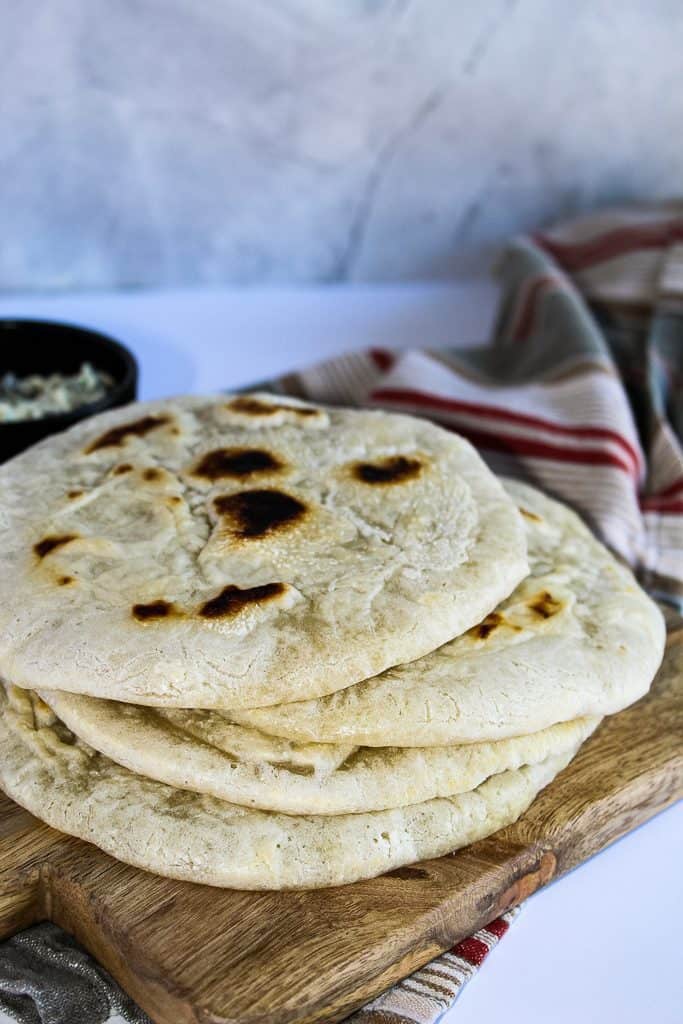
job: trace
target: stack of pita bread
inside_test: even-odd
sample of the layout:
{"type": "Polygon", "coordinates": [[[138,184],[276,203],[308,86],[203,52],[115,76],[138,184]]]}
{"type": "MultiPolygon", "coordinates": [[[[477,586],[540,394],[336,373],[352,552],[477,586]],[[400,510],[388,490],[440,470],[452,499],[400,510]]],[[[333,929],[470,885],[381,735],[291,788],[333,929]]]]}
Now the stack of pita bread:
{"type": "Polygon", "coordinates": [[[146,403],[98,416],[33,448],[0,469],[0,783],[7,794],[53,827],[89,841],[124,861],[167,876],[246,890],[323,886],[350,882],[469,844],[514,821],[573,756],[605,715],[615,713],[647,691],[662,656],[665,631],[660,613],[630,575],[570,510],[526,485],[496,479],[467,441],[424,420],[380,412],[324,408],[262,393],[146,403]]]}

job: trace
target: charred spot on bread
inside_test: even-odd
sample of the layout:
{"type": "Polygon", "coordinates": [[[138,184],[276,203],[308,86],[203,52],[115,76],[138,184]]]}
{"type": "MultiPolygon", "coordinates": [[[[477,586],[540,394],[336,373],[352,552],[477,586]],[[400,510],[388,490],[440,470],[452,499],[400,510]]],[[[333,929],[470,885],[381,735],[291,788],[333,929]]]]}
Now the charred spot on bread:
{"type": "Polygon", "coordinates": [[[261,448],[218,448],[203,455],[192,471],[193,475],[212,481],[228,478],[244,478],[260,474],[278,472],[284,468],[284,464],[273,453],[261,448]]]}
{"type": "Polygon", "coordinates": [[[244,539],[256,539],[290,527],[301,521],[307,512],[307,506],[291,495],[276,489],[255,489],[217,497],[214,501],[214,508],[225,524],[235,536],[244,539]]]}
{"type": "Polygon", "coordinates": [[[476,639],[485,640],[504,622],[503,616],[499,613],[494,611],[485,617],[486,618],[468,631],[469,635],[473,635],[476,639]]]}
{"type": "Polygon", "coordinates": [[[357,462],[352,467],[352,474],[354,478],[364,483],[374,485],[390,485],[402,483],[417,478],[423,470],[423,464],[420,459],[403,455],[389,457],[373,462],[357,462]]]}
{"type": "Polygon", "coordinates": [[[273,402],[247,395],[236,397],[226,404],[226,409],[256,418],[272,416],[279,412],[287,412],[299,417],[306,418],[320,415],[319,409],[273,402]]]}
{"type": "Polygon", "coordinates": [[[153,430],[169,423],[169,417],[162,415],[148,415],[129,423],[110,429],[93,442],[86,448],[85,453],[90,454],[105,448],[122,446],[127,439],[134,436],[143,437],[153,430]]]}
{"type": "Polygon", "coordinates": [[[134,604],[132,608],[132,614],[134,618],[140,622],[147,622],[167,618],[174,613],[174,607],[172,603],[164,599],[157,599],[151,602],[134,604]]]}
{"type": "Polygon", "coordinates": [[[286,585],[278,581],[249,588],[240,588],[234,585],[227,585],[214,597],[206,601],[199,610],[199,615],[204,618],[229,618],[236,615],[246,607],[257,605],[262,605],[284,594],[286,590],[286,585]]]}
{"type": "Polygon", "coordinates": [[[77,538],[77,534],[64,534],[60,535],[50,535],[45,537],[34,545],[33,549],[38,558],[42,560],[52,552],[57,549],[64,546],[77,538]]]}
{"type": "Polygon", "coordinates": [[[547,619],[558,613],[562,607],[562,602],[554,598],[547,590],[543,590],[528,601],[528,607],[541,617],[547,619]]]}

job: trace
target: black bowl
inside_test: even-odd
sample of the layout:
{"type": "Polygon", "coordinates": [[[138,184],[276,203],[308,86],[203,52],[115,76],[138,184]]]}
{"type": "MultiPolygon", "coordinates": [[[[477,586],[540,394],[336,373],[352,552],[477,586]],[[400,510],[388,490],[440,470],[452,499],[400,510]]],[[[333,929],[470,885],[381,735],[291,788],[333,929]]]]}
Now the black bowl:
{"type": "Polygon", "coordinates": [[[45,437],[61,431],[93,414],[126,404],[136,399],[138,374],[137,362],[129,350],[110,337],[89,329],[50,321],[0,319],[0,376],[9,371],[20,377],[36,374],[46,375],[57,372],[70,375],[78,372],[83,362],[88,362],[95,368],[105,372],[115,381],[100,400],[81,405],[68,412],[47,415],[38,419],[8,422],[0,422],[0,461],[4,461],[45,437]]]}

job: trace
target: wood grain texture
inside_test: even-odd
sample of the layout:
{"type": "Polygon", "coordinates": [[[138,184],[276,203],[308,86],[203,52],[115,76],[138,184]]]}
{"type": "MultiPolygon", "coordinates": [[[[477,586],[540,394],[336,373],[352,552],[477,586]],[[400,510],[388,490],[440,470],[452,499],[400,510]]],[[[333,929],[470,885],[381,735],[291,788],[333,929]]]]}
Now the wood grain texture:
{"type": "Polygon", "coordinates": [[[385,876],[338,889],[281,893],[240,893],[163,879],[119,863],[93,847],[51,830],[0,796],[0,938],[39,919],[51,919],[75,935],[159,1024],[285,1024],[295,1022],[337,1021],[405,975],[683,796],[683,630],[671,631],[665,661],[651,693],[635,706],[604,722],[568,768],[538,798],[518,823],[453,855],[397,870],[385,876]]]}

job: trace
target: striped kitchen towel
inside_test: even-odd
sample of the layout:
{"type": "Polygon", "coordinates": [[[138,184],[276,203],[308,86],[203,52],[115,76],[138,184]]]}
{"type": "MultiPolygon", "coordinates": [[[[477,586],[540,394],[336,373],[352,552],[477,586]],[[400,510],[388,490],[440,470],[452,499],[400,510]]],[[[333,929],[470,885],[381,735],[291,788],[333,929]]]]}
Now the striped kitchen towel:
{"type": "MultiPolygon", "coordinates": [[[[500,261],[503,296],[495,336],[487,348],[470,351],[375,351],[349,355],[276,381],[275,390],[329,402],[381,407],[424,415],[467,436],[496,471],[524,478],[575,506],[614,550],[631,563],[650,593],[682,609],[683,589],[683,205],[678,203],[604,212],[513,243],[500,261]]],[[[25,1024],[103,1024],[113,1011],[130,1024],[143,1024],[149,1019],[129,1003],[114,983],[59,928],[43,923],[0,946],[0,1007],[25,1024]]],[[[434,1024],[454,1003],[463,987],[513,921],[514,910],[461,942],[348,1018],[350,1024],[434,1024]]]]}
{"type": "Polygon", "coordinates": [[[412,350],[400,353],[378,350],[350,354],[278,380],[279,391],[328,402],[379,407],[426,416],[468,437],[495,471],[525,479],[574,506],[616,552],[630,563],[653,595],[681,606],[683,596],[683,203],[601,213],[513,243],[499,262],[503,293],[495,335],[487,348],[472,350],[412,350]]]}
{"type": "Polygon", "coordinates": [[[384,993],[347,1019],[344,1024],[435,1024],[454,1003],[463,988],[479,969],[491,950],[507,931],[521,908],[517,907],[509,911],[455,946],[384,993]]]}

